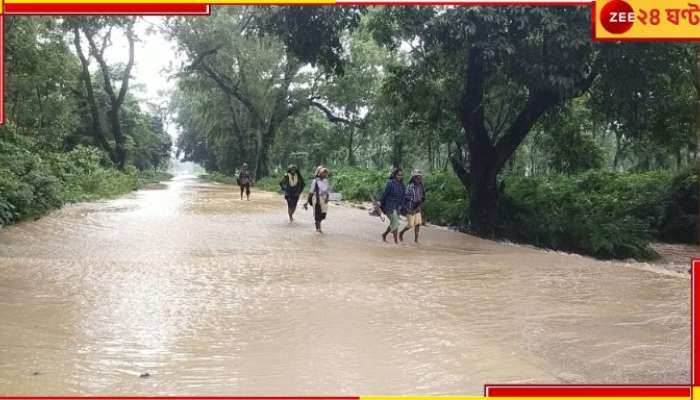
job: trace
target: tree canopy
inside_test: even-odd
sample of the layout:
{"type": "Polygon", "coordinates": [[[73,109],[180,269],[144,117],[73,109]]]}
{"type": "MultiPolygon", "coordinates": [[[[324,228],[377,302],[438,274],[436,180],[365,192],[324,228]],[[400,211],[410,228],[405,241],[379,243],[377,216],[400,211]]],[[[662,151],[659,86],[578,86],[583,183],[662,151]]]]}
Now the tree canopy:
{"type": "Polygon", "coordinates": [[[411,164],[437,170],[451,166],[469,194],[471,230],[480,236],[493,237],[503,184],[509,174],[576,173],[592,169],[645,170],[656,168],[681,168],[697,158],[694,142],[696,87],[695,44],[595,43],[591,40],[589,9],[585,7],[482,7],[288,7],[217,9],[209,19],[195,20],[180,17],[169,26],[190,61],[183,69],[177,97],[210,111],[199,114],[176,105],[176,112],[201,119],[184,129],[181,149],[190,160],[207,162],[209,167],[231,172],[244,161],[251,161],[262,176],[292,160],[307,165],[323,162],[381,168],[411,164]],[[208,99],[225,102],[213,107],[208,99]]]}

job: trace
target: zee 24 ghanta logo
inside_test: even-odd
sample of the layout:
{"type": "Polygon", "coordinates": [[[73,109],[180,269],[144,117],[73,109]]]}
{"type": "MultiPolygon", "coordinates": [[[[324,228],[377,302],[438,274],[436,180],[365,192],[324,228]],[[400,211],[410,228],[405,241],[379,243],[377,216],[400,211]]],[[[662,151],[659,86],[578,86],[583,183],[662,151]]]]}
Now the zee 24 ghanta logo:
{"type": "Polygon", "coordinates": [[[630,3],[624,0],[614,0],[606,2],[600,10],[599,19],[600,25],[610,34],[620,35],[630,31],[633,27],[638,31],[644,31],[648,33],[664,31],[664,37],[673,31],[685,31],[692,29],[696,35],[700,32],[694,27],[700,24],[700,5],[691,2],[674,0],[664,2],[664,7],[657,7],[658,1],[629,1],[638,7],[633,7],[630,3]]]}

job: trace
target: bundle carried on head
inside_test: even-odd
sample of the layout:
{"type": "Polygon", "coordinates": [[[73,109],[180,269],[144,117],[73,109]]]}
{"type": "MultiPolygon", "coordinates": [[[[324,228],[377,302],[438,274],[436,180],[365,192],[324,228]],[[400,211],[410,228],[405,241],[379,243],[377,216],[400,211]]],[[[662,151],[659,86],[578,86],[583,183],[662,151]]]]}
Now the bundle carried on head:
{"type": "Polygon", "coordinates": [[[314,177],[319,177],[321,173],[325,172],[329,172],[328,168],[322,165],[319,165],[316,169],[314,175],[314,177]]]}

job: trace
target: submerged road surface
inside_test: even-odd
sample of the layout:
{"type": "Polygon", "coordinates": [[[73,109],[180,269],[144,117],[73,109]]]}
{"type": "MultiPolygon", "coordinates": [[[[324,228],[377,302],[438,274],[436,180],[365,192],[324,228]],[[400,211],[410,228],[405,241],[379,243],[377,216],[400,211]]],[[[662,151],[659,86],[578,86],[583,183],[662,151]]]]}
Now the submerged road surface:
{"type": "Polygon", "coordinates": [[[431,226],[422,230],[423,244],[406,243],[398,246],[379,242],[383,224],[363,210],[331,205],[323,236],[315,235],[310,211],[298,210],[298,223],[288,224],[282,196],[254,191],[250,202],[238,200],[238,188],[180,176],[158,189],[140,191],[118,200],[67,206],[35,222],[26,222],[0,230],[0,395],[134,395],[138,394],[243,395],[482,394],[483,383],[687,383],[689,379],[689,278],[680,274],[655,270],[652,266],[605,262],[583,257],[487,241],[431,226]]]}

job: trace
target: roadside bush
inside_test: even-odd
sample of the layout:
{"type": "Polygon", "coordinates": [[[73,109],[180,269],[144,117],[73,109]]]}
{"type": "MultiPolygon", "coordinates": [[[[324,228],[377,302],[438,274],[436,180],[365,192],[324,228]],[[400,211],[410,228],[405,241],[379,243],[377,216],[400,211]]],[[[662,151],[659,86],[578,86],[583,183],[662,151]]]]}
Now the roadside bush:
{"type": "Polygon", "coordinates": [[[0,226],[11,224],[21,219],[39,216],[66,203],[115,197],[136,189],[148,183],[169,179],[170,175],[162,172],[140,172],[132,166],[127,167],[124,173],[110,167],[111,164],[100,150],[91,147],[79,146],[65,153],[42,151],[37,151],[29,138],[18,135],[10,136],[0,142],[0,226]]]}
{"type": "Polygon", "coordinates": [[[582,175],[511,179],[507,181],[506,192],[499,211],[498,236],[519,242],[526,242],[541,247],[587,254],[600,258],[627,258],[646,259],[655,257],[656,253],[648,245],[653,236],[652,226],[654,202],[658,202],[662,174],[652,173],[639,176],[614,174],[603,172],[589,172],[582,175]]]}
{"type": "MultiPolygon", "coordinates": [[[[586,173],[569,176],[552,176],[535,178],[515,177],[507,178],[504,196],[500,204],[497,233],[500,238],[532,244],[540,247],[585,254],[600,258],[625,258],[648,259],[658,256],[648,244],[653,240],[678,240],[697,241],[697,174],[689,172],[674,179],[672,172],[664,171],[630,174],[623,174],[601,171],[591,171],[586,173]]],[[[424,180],[428,199],[424,206],[425,219],[434,224],[453,226],[465,231],[469,224],[469,209],[468,194],[456,176],[450,172],[428,174],[424,180]]],[[[334,189],[343,193],[343,197],[350,200],[369,200],[368,192],[379,198],[387,177],[387,173],[354,169],[341,169],[333,172],[332,185],[334,189]]]]}
{"type": "Polygon", "coordinates": [[[0,167],[0,225],[5,225],[14,222],[19,216],[19,211],[16,206],[17,198],[27,197],[32,194],[27,192],[29,185],[22,185],[12,171],[5,167],[0,167]]]}
{"type": "Polygon", "coordinates": [[[89,201],[104,198],[112,198],[139,188],[141,186],[139,182],[138,173],[131,171],[131,173],[122,173],[113,169],[105,169],[101,168],[82,175],[78,175],[73,177],[70,182],[66,184],[62,193],[62,198],[63,202],[68,203],[84,201],[89,201]]]}
{"type": "MultiPolygon", "coordinates": [[[[269,176],[271,177],[266,177],[254,183],[256,187],[262,190],[273,192],[280,192],[279,182],[281,178],[274,176],[269,176]]],[[[305,179],[306,189],[308,189],[308,185],[310,184],[310,180],[305,179]]],[[[232,179],[232,184],[236,185],[236,180],[234,176],[232,179]]]]}
{"type": "Polygon", "coordinates": [[[147,170],[143,170],[138,172],[138,177],[139,187],[149,184],[159,183],[160,182],[169,180],[173,178],[173,175],[167,172],[161,171],[154,171],[149,169],[147,170]]]}
{"type": "Polygon", "coordinates": [[[347,168],[345,169],[339,169],[331,171],[331,186],[334,191],[342,193],[344,199],[356,201],[371,201],[372,198],[379,200],[383,189],[389,174],[388,172],[383,171],[359,169],[355,168],[347,168]]]}
{"type": "Polygon", "coordinates": [[[696,171],[690,169],[674,177],[672,181],[669,189],[663,199],[661,206],[660,216],[657,229],[659,233],[658,238],[664,242],[698,244],[698,175],[696,171]]]}
{"type": "Polygon", "coordinates": [[[429,222],[439,225],[453,226],[465,231],[468,226],[469,207],[468,194],[457,177],[450,173],[429,174],[424,178],[427,200],[424,205],[423,209],[425,216],[429,222]]]}
{"type": "MultiPolygon", "coordinates": [[[[236,180],[235,176],[231,176],[218,172],[208,172],[207,174],[203,176],[204,178],[209,179],[213,181],[227,184],[236,185],[236,180]]],[[[265,178],[268,179],[270,178],[265,178]]]]}
{"type": "Polygon", "coordinates": [[[11,223],[17,219],[40,215],[50,209],[60,206],[61,202],[59,197],[61,182],[53,173],[51,166],[36,153],[9,142],[0,141],[0,202],[3,211],[2,224],[11,223]]]}

